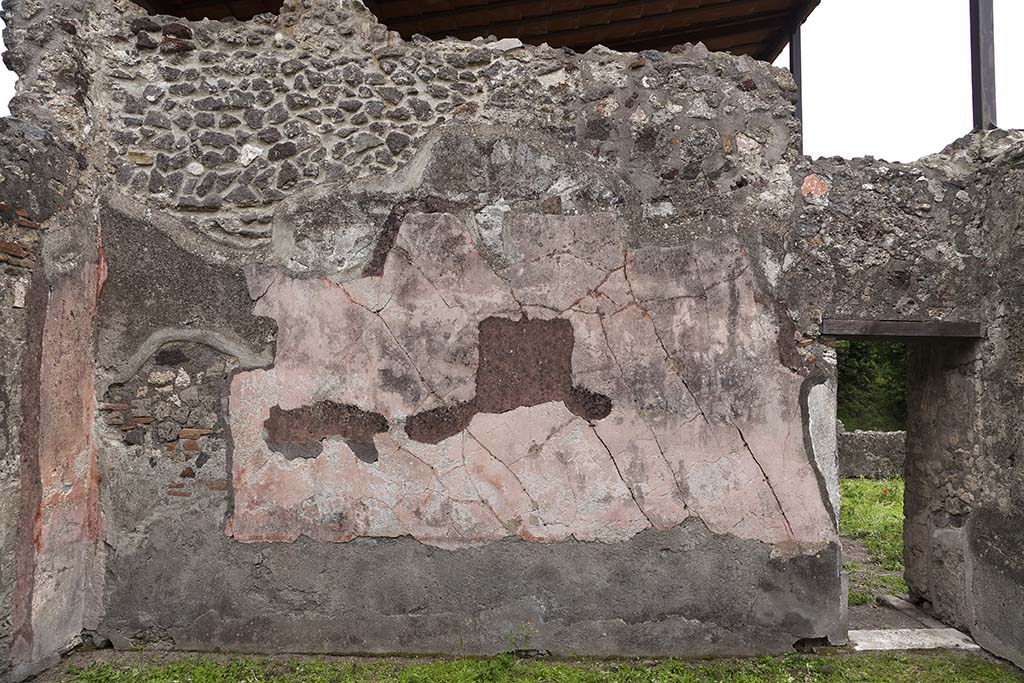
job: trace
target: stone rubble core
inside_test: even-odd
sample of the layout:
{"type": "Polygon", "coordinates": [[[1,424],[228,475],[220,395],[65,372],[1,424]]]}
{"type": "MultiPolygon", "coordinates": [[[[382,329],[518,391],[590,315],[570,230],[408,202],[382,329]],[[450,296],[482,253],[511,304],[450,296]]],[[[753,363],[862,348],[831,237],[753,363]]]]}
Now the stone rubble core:
{"type": "Polygon", "coordinates": [[[526,639],[530,650],[597,655],[740,655],[787,651],[803,640],[844,642],[847,627],[838,517],[835,353],[819,328],[823,317],[984,322],[989,337],[976,343],[927,340],[911,345],[907,456],[907,576],[912,598],[995,653],[1024,663],[1021,558],[1024,256],[1024,135],[1002,130],[974,134],[915,164],[801,157],[793,80],[784,69],[692,46],[627,55],[596,47],[584,55],[511,41],[401,40],[354,0],[287,0],[280,14],[236,23],[148,15],[126,0],[4,0],[6,61],[20,76],[10,118],[0,120],[0,642],[0,681],[21,681],[76,645],[255,652],[492,654],[526,639]]]}

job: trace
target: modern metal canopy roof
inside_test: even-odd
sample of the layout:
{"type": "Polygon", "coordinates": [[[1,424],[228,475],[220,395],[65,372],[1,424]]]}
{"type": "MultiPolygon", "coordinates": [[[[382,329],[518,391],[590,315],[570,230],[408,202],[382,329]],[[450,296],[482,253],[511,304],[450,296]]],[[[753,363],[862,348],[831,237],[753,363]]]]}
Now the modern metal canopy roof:
{"type": "MultiPolygon", "coordinates": [[[[491,35],[583,51],[597,44],[619,50],[668,49],[677,44],[703,42],[709,49],[750,55],[762,60],[774,60],[789,41],[792,34],[820,0],[365,0],[370,9],[390,28],[407,37],[419,33],[436,39],[451,36],[466,39],[491,35]]],[[[277,11],[282,0],[135,0],[149,10],[193,19],[234,17],[245,20],[258,13],[277,11]]]]}
{"type": "Polygon", "coordinates": [[[666,50],[677,44],[703,42],[709,49],[750,55],[760,59],[773,60],[789,41],[791,34],[817,4],[818,0],[368,0],[369,8],[390,28],[406,36],[419,33],[435,38],[450,36],[469,39],[479,36],[515,37],[532,44],[541,43],[583,51],[597,44],[623,51],[650,49],[666,50]]]}

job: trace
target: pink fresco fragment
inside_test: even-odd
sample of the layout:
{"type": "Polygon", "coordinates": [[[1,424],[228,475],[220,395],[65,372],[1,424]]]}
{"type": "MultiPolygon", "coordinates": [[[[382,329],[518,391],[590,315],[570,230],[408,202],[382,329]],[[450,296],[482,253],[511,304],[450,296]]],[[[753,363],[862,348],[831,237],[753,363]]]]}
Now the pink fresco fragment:
{"type": "Polygon", "coordinates": [[[453,215],[412,213],[406,217],[382,275],[343,282],[291,279],[279,274],[257,304],[256,313],[273,317],[279,326],[275,367],[236,374],[230,391],[234,509],[225,532],[241,541],[291,541],[301,536],[340,543],[355,538],[409,536],[438,547],[456,548],[516,537],[532,541],[624,541],[647,528],[668,529],[695,515],[713,531],[768,542],[816,543],[833,540],[831,522],[803,444],[799,376],[779,363],[766,370],[763,358],[774,358],[778,330],[773,311],[760,304],[742,247],[703,244],[627,251],[614,217],[516,216],[508,224],[509,265],[495,271],[476,247],[465,224],[453,215]],[[478,325],[487,316],[565,318],[573,324],[573,383],[612,398],[612,412],[592,423],[570,412],[562,402],[548,402],[499,414],[475,414],[466,429],[434,445],[411,441],[403,425],[409,415],[471,399],[475,393],[478,325]],[[262,428],[272,406],[293,409],[321,401],[344,403],[385,416],[390,430],[374,437],[378,462],[361,462],[341,439],[326,438],[318,458],[289,460],[267,447],[262,428]],[[738,394],[714,383],[750,374],[745,403],[719,398],[738,394]]]}
{"type": "Polygon", "coordinates": [[[52,287],[44,316],[39,377],[39,417],[38,442],[39,504],[34,524],[34,562],[31,597],[32,653],[25,653],[25,659],[38,660],[71,646],[84,628],[92,628],[101,610],[103,573],[103,523],[99,500],[100,477],[93,427],[96,406],[92,351],[92,326],[96,308],[96,300],[105,272],[105,264],[86,265],[58,280],[52,287]]]}

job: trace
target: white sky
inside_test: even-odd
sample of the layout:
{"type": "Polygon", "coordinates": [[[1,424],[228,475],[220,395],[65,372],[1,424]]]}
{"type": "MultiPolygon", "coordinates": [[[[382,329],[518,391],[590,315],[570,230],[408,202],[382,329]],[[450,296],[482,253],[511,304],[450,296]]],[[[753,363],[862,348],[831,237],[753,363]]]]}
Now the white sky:
{"type": "MultiPolygon", "coordinates": [[[[823,0],[802,28],[805,152],[813,156],[852,156],[871,155],[893,161],[909,161],[936,151],[970,130],[972,122],[970,75],[968,0],[823,0]]],[[[1024,0],[995,0],[998,123],[1002,128],[1024,128],[1024,26],[1024,0]]],[[[0,65],[0,115],[6,115],[15,77],[0,65]]],[[[788,56],[784,52],[776,64],[788,66],[788,56]]]]}
{"type": "MultiPolygon", "coordinates": [[[[805,152],[812,156],[874,156],[892,161],[910,161],[939,150],[972,128],[971,74],[968,0],[822,0],[801,29],[805,152]]],[[[1024,0],[994,0],[996,61],[997,123],[1003,128],[1024,128],[1024,0]]],[[[788,50],[775,63],[788,68],[788,50]]]]}

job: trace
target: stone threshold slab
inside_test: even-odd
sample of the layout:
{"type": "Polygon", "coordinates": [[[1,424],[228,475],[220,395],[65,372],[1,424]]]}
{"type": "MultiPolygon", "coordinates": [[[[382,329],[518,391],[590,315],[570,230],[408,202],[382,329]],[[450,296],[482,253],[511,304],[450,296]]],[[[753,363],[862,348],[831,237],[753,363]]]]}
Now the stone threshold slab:
{"type": "Polygon", "coordinates": [[[953,628],[924,628],[914,629],[849,630],[849,642],[855,651],[880,651],[903,650],[942,649],[981,650],[979,646],[966,635],[953,628]]]}

